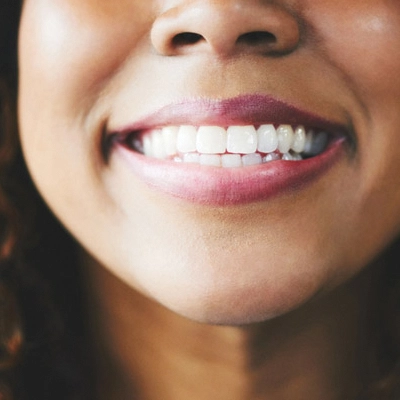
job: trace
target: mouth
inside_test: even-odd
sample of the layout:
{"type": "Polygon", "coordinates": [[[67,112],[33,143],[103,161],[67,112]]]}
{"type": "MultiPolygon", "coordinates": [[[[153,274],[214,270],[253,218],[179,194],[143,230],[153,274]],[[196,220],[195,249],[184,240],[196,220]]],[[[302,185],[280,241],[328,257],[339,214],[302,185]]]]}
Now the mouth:
{"type": "Polygon", "coordinates": [[[235,168],[262,164],[280,160],[293,161],[298,161],[319,155],[326,149],[332,138],[325,130],[306,129],[303,125],[295,126],[287,124],[275,126],[271,123],[258,126],[250,125],[241,125],[225,127],[215,126],[203,126],[197,127],[192,125],[170,126],[143,132],[129,134],[123,141],[129,149],[142,154],[147,157],[153,157],[157,159],[227,168],[235,168]]]}
{"type": "Polygon", "coordinates": [[[191,202],[213,205],[240,204],[264,200],[281,193],[302,188],[322,176],[342,156],[345,142],[351,147],[355,142],[344,125],[335,123],[270,97],[259,95],[250,95],[224,100],[198,100],[169,105],[142,120],[118,129],[106,129],[104,147],[107,158],[116,148],[133,169],[133,173],[154,189],[191,202]]]}

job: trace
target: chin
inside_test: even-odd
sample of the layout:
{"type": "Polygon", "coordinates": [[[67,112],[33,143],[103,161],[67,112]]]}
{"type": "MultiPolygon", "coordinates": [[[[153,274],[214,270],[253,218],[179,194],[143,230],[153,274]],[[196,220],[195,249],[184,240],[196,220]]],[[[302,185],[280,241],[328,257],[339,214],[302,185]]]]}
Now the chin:
{"type": "Polygon", "coordinates": [[[264,273],[261,277],[256,269],[243,274],[243,269],[232,268],[227,270],[210,268],[206,273],[203,268],[201,274],[194,274],[192,268],[191,275],[180,274],[178,279],[160,279],[146,286],[151,288],[144,294],[177,314],[194,321],[207,324],[235,326],[252,324],[270,320],[288,313],[299,308],[310,301],[323,290],[325,284],[322,275],[318,277],[308,274],[300,273],[301,268],[295,269],[290,266],[282,266],[277,271],[276,266],[264,265],[264,273]],[[286,274],[281,272],[286,270],[286,274]]]}

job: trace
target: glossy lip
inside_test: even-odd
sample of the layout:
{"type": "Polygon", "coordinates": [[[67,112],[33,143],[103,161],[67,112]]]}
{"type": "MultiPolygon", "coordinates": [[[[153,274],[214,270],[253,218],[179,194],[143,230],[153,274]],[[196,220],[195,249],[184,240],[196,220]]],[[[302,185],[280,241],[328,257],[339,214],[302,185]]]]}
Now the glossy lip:
{"type": "Polygon", "coordinates": [[[235,124],[239,125],[279,124],[304,125],[310,128],[317,128],[332,133],[346,134],[346,130],[342,124],[336,123],[312,113],[300,109],[281,100],[259,94],[254,94],[219,100],[215,99],[193,99],[167,105],[135,122],[126,124],[121,127],[106,127],[106,135],[117,134],[125,134],[170,125],[214,125],[226,127],[235,124]]]}
{"type": "Polygon", "coordinates": [[[206,99],[192,100],[166,106],[154,113],[138,121],[118,129],[106,129],[106,138],[114,138],[109,151],[121,156],[136,176],[150,187],[162,193],[193,203],[217,206],[237,205],[266,200],[273,197],[301,189],[317,180],[329,170],[344,154],[344,142],[351,137],[343,125],[335,123],[268,96],[256,95],[247,95],[225,100],[212,100],[206,99]],[[227,126],[235,124],[240,125],[257,125],[266,123],[300,125],[329,132],[334,138],[327,149],[319,155],[302,161],[285,161],[281,160],[250,167],[228,168],[203,166],[158,159],[147,157],[127,147],[119,138],[123,138],[130,134],[169,125],[210,125],[227,126]]]}

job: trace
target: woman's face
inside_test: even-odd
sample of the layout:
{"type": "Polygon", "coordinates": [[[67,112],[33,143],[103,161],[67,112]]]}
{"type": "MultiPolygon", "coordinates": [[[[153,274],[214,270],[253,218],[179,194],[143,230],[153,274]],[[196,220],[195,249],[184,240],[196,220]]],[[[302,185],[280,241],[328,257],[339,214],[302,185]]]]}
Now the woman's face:
{"type": "Polygon", "coordinates": [[[267,319],[294,309],[320,293],[328,292],[356,274],[392,240],[400,229],[400,131],[400,3],[396,0],[279,0],[274,2],[250,0],[25,0],[20,28],[19,51],[20,72],[19,109],[21,140],[27,163],[37,187],[55,214],[90,253],[130,286],[179,313],[199,321],[236,324],[267,319]],[[307,136],[308,153],[304,148],[304,132],[307,136]]]}

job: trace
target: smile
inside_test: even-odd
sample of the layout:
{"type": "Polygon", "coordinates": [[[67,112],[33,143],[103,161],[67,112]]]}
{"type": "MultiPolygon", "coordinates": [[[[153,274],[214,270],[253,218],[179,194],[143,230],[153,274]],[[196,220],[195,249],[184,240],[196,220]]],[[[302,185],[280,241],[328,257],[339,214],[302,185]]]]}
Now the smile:
{"type": "Polygon", "coordinates": [[[128,136],[127,141],[128,146],[148,157],[153,157],[159,159],[168,159],[178,162],[190,163],[228,168],[257,165],[279,160],[298,161],[320,154],[326,149],[329,137],[326,131],[315,132],[311,129],[307,130],[304,126],[292,126],[288,124],[282,124],[276,127],[271,123],[257,127],[253,125],[241,126],[230,126],[226,128],[215,126],[204,126],[196,127],[192,125],[170,126],[143,133],[139,136],[135,135],[128,136]]]}
{"type": "Polygon", "coordinates": [[[259,95],[252,95],[223,100],[191,101],[170,105],[133,124],[118,129],[107,129],[108,153],[117,155],[132,170],[133,174],[153,189],[184,200],[196,203],[221,206],[247,203],[264,200],[286,192],[301,189],[322,177],[341,157],[346,144],[351,145],[351,138],[344,126],[298,109],[279,100],[259,95]]]}

